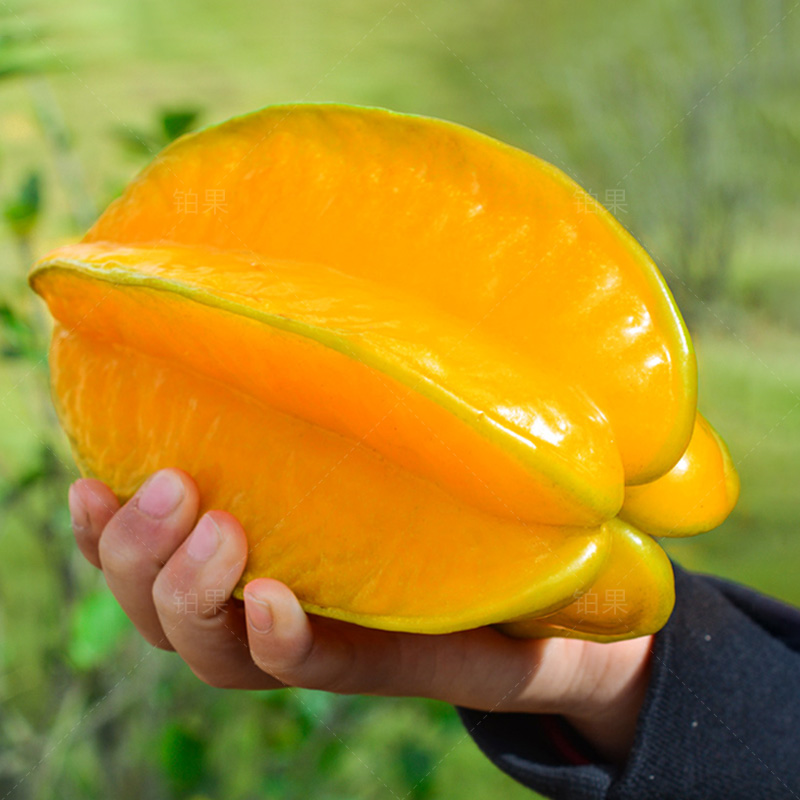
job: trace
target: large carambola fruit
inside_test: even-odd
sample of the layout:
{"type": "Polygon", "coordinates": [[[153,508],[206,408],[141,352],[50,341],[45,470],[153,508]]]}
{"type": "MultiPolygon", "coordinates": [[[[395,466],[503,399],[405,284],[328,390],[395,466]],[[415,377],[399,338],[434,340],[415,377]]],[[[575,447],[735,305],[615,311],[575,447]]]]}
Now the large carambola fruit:
{"type": "Polygon", "coordinates": [[[182,138],[163,152],[114,202],[79,244],[61,247],[37,262],[30,278],[56,319],[50,360],[55,403],[83,474],[100,477],[125,499],[157,467],[180,466],[198,479],[204,508],[221,507],[240,517],[252,546],[243,582],[264,574],[287,582],[310,612],[380,628],[435,633],[500,623],[512,635],[572,635],[607,641],[654,631],[664,624],[673,604],[671,564],[650,535],[688,535],[718,525],[734,504],[739,484],[724,444],[696,411],[696,366],[687,332],[663,280],[649,257],[606,211],[554,166],[453,123],[335,104],[273,107],[182,138]]]}

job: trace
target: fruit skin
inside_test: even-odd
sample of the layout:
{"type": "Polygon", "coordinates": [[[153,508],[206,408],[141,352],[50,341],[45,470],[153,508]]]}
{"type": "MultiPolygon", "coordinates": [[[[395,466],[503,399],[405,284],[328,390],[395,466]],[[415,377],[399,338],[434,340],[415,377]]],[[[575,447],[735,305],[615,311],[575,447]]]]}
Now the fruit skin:
{"type": "Polygon", "coordinates": [[[627,487],[625,501],[619,517],[655,536],[676,537],[689,536],[708,531],[721,524],[735,505],[740,492],[740,481],[727,447],[719,435],[705,418],[698,413],[690,443],[680,460],[670,472],[649,484],[627,487]]]}
{"type": "Polygon", "coordinates": [[[573,603],[548,615],[537,618],[517,620],[498,626],[501,631],[516,638],[546,638],[554,636],[585,639],[601,642],[618,641],[658,632],[667,621],[674,606],[674,580],[671,564],[665,553],[653,539],[622,520],[617,519],[607,524],[611,535],[610,552],[604,565],[591,587],[585,592],[577,593],[573,603]]]}
{"type": "Polygon", "coordinates": [[[380,629],[428,633],[445,633],[485,625],[528,612],[545,613],[569,601],[572,593],[589,585],[605,561],[610,539],[607,528],[559,528],[521,523],[491,515],[457,501],[441,489],[386,460],[369,447],[258,403],[242,392],[171,363],[57,326],[52,343],[52,377],[57,409],[83,475],[103,478],[126,500],[152,471],[172,465],[193,474],[200,491],[201,511],[222,507],[236,515],[246,529],[251,549],[241,587],[252,578],[268,575],[291,585],[307,611],[380,629]]]}
{"type": "Polygon", "coordinates": [[[509,519],[559,525],[597,525],[615,514],[622,504],[624,475],[608,424],[600,410],[581,392],[564,386],[536,366],[509,361],[498,348],[465,339],[465,330],[456,322],[414,303],[380,295],[375,287],[344,281],[340,274],[305,266],[301,275],[293,266],[260,263],[258,271],[227,254],[211,266],[209,252],[185,248],[120,250],[82,244],[69,248],[71,260],[42,260],[31,278],[63,325],[80,325],[80,332],[104,337],[219,379],[270,405],[373,447],[384,456],[443,486],[463,501],[509,519]],[[325,298],[326,311],[306,310],[317,298],[325,298]],[[536,419],[537,431],[518,424],[518,417],[536,419]],[[230,352],[243,354],[231,361],[230,352]],[[213,339],[203,332],[214,329],[213,339]]]}
{"type": "MultiPolygon", "coordinates": [[[[689,446],[696,409],[696,367],[689,337],[666,285],[648,256],[617,222],[567,177],[547,163],[455,124],[372,109],[321,104],[273,107],[178,140],[138,177],[78,244],[57,249],[35,265],[30,279],[59,322],[51,350],[55,402],[83,473],[96,475],[126,498],[150,470],[178,466],[197,476],[204,504],[226,508],[243,521],[253,548],[244,580],[268,574],[289,583],[309,611],[376,627],[435,633],[559,612],[598,580],[610,547],[636,537],[614,517],[636,484],[651,494],[689,446]],[[187,215],[176,197],[211,186],[225,211],[187,215]]],[[[582,632],[601,641],[654,625],[666,594],[663,552],[646,535],[639,540],[643,574],[661,576],[650,594],[637,594],[642,619],[632,626],[582,632]]]]}
{"type": "Polygon", "coordinates": [[[104,213],[83,241],[145,246],[167,242],[239,253],[254,260],[283,260],[324,265],[430,303],[516,355],[549,369],[567,385],[577,381],[608,417],[623,462],[626,484],[647,483],[676,464],[691,437],[696,400],[696,364],[689,336],[666,284],[648,255],[614,218],[559,169],[540,159],[461,126],[428,118],[332,104],[274,106],[179,139],[164,151],[104,213]],[[207,190],[224,196],[225,212],[185,214],[175,200],[192,191],[203,201],[207,190]]]}

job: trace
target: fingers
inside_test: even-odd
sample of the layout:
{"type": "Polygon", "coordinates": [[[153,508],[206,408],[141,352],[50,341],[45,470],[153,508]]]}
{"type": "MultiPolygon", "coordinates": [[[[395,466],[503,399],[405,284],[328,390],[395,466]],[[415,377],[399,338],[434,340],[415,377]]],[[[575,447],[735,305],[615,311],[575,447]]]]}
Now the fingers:
{"type": "Polygon", "coordinates": [[[153,597],[161,627],[177,652],[202,681],[220,688],[265,689],[280,686],[278,682],[255,666],[249,652],[243,614],[229,599],[244,569],[248,552],[248,546],[244,531],[234,517],[222,511],[212,511],[203,516],[189,537],[178,549],[158,575],[153,586],[153,597]]]}
{"type": "Polygon", "coordinates": [[[71,484],[69,491],[69,505],[72,525],[78,547],[86,559],[96,567],[100,568],[98,545],[102,531],[119,508],[119,501],[111,490],[99,480],[83,479],[71,484]]]}
{"type": "Polygon", "coordinates": [[[110,589],[142,635],[159,648],[176,649],[197,676],[212,686],[257,689],[296,686],[342,693],[429,697],[460,705],[487,710],[561,713],[573,707],[587,708],[605,684],[605,664],[614,645],[601,646],[597,656],[581,641],[561,639],[519,641],[510,639],[489,628],[436,636],[380,631],[306,614],[290,589],[278,581],[264,578],[251,581],[245,589],[245,614],[230,598],[247,561],[248,545],[244,532],[233,516],[221,511],[207,512],[196,525],[198,490],[189,476],[178,470],[163,470],[153,476],[122,509],[111,491],[99,481],[80,480],[70,488],[70,507],[76,539],[85,558],[103,570],[110,589]]]}
{"type": "Polygon", "coordinates": [[[155,608],[152,591],[154,583],[160,571],[188,535],[195,521],[198,508],[198,495],[196,486],[190,477],[179,470],[164,469],[150,477],[131,500],[122,507],[108,522],[100,538],[98,549],[99,559],[109,587],[126,613],[140,632],[151,644],[166,649],[171,649],[155,608]]]}
{"type": "MultiPolygon", "coordinates": [[[[294,595],[283,583],[269,579],[258,579],[249,583],[245,588],[244,596],[248,629],[247,633],[252,658],[261,670],[273,676],[284,685],[326,690],[340,693],[367,692],[368,688],[356,662],[359,653],[355,643],[360,634],[353,626],[344,626],[338,632],[325,620],[318,618],[313,626],[294,595]]],[[[383,650],[389,650],[391,635],[386,634],[383,650]]]]}
{"type": "Polygon", "coordinates": [[[430,697],[452,703],[487,709],[515,710],[523,696],[528,703],[537,691],[543,708],[547,696],[554,697],[561,688],[552,658],[547,670],[543,670],[546,652],[553,642],[512,640],[488,628],[435,636],[380,631],[306,615],[296,598],[285,585],[271,579],[258,579],[250,582],[244,589],[248,639],[253,660],[260,668],[286,685],[345,693],[430,697]]]}

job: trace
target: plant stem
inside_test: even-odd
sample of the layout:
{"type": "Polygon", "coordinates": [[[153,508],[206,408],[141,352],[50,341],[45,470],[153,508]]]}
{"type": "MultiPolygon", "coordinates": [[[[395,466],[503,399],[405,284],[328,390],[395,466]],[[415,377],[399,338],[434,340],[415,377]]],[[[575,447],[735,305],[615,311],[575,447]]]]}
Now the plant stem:
{"type": "Polygon", "coordinates": [[[91,197],[83,168],[75,153],[72,143],[72,138],[63,116],[61,109],[48,80],[42,77],[28,79],[27,85],[37,119],[54,154],[56,170],[70,200],[69,206],[74,226],[82,232],[93,224],[97,216],[97,209],[91,197]]]}

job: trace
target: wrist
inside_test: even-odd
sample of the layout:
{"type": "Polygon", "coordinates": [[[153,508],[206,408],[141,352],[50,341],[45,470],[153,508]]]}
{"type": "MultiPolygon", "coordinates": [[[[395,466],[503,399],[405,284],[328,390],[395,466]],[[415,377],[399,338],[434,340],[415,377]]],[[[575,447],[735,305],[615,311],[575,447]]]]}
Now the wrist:
{"type": "Polygon", "coordinates": [[[639,715],[649,685],[652,645],[652,635],[606,645],[584,641],[581,656],[583,664],[579,685],[574,686],[560,714],[601,756],[611,762],[623,762],[627,757],[633,743],[639,715]]]}

